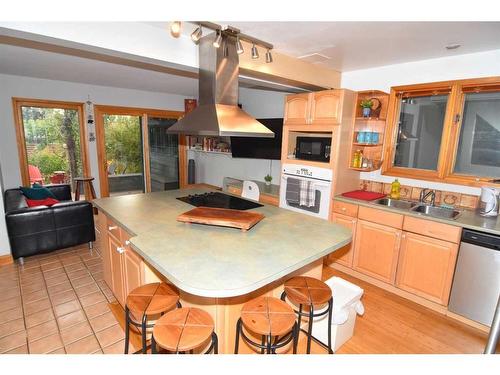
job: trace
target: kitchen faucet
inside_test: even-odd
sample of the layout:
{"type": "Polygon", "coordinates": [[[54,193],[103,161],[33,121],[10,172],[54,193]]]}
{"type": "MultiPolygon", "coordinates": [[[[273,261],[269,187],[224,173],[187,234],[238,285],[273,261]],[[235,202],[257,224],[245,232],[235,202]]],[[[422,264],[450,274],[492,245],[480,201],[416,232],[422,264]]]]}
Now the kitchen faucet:
{"type": "Polygon", "coordinates": [[[424,188],[420,193],[419,201],[422,203],[425,203],[425,201],[429,195],[431,198],[431,202],[430,200],[431,206],[434,206],[435,204],[435,190],[424,188]]]}

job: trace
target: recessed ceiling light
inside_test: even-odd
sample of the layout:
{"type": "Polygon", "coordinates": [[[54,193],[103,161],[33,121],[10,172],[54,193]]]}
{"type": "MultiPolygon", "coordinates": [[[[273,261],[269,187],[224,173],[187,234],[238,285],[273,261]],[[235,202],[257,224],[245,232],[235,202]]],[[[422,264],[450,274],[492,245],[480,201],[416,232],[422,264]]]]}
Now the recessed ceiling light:
{"type": "Polygon", "coordinates": [[[458,44],[454,43],[456,44],[449,44],[444,47],[448,50],[453,50],[458,48],[462,45],[458,44]]]}

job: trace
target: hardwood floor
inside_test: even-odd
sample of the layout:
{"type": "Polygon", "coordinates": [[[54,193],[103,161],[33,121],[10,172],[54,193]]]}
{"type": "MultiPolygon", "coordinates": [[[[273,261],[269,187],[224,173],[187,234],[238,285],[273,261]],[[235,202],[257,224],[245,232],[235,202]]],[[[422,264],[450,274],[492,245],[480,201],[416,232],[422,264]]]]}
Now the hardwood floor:
{"type": "Polygon", "coordinates": [[[338,276],[359,286],[365,290],[362,299],[365,309],[365,314],[357,317],[354,336],[336,352],[339,354],[439,354],[468,353],[479,354],[483,352],[488,336],[483,332],[459,322],[363,281],[328,267],[324,267],[323,276],[325,280],[333,276],[338,276]]]}

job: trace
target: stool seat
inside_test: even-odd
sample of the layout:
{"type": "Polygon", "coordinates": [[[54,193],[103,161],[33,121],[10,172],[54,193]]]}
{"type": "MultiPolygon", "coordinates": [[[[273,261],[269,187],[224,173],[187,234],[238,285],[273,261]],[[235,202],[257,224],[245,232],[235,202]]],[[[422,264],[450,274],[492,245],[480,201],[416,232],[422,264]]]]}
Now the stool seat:
{"type": "Polygon", "coordinates": [[[330,287],[325,283],[320,280],[311,277],[303,276],[297,276],[299,277],[294,277],[286,281],[284,285],[284,289],[289,300],[293,303],[299,305],[305,305],[310,306],[326,304],[332,297],[332,292],[330,287]]]}
{"type": "Polygon", "coordinates": [[[248,330],[261,335],[279,336],[291,331],[295,323],[295,315],[293,309],[286,303],[276,298],[263,296],[252,300],[244,304],[242,308],[241,317],[242,323],[248,330]]]}
{"type": "Polygon", "coordinates": [[[214,330],[214,323],[212,317],[205,311],[198,308],[180,308],[169,312],[162,316],[156,323],[153,329],[153,336],[156,343],[161,347],[167,350],[177,352],[182,352],[189,351],[198,347],[209,340],[214,330]]]}
{"type": "Polygon", "coordinates": [[[134,317],[139,321],[145,315],[153,315],[163,313],[175,307],[179,300],[179,292],[173,285],[162,282],[157,282],[140,286],[132,290],[127,297],[126,301],[126,305],[134,317]]]}

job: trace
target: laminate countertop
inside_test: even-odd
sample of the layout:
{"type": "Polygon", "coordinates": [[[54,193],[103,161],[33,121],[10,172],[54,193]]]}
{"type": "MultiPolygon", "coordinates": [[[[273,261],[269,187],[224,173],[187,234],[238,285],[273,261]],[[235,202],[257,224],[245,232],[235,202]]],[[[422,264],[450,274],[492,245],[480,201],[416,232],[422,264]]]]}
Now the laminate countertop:
{"type": "Polygon", "coordinates": [[[334,200],[383,210],[398,213],[423,219],[447,224],[493,234],[500,235],[500,221],[499,217],[485,217],[478,214],[475,210],[459,209],[462,213],[455,219],[449,219],[433,217],[414,212],[413,211],[380,205],[373,202],[349,198],[340,195],[333,198],[334,200]]]}
{"type": "Polygon", "coordinates": [[[246,232],[237,229],[177,222],[178,215],[195,207],[176,199],[185,195],[205,193],[213,190],[205,188],[191,188],[187,189],[97,199],[93,201],[94,205],[115,221],[133,236],[130,240],[133,249],[177,287],[185,292],[204,297],[229,297],[245,295],[285,276],[327,255],[349,243],[352,238],[352,231],[331,222],[268,205],[252,210],[266,215],[264,219],[246,232]]]}

